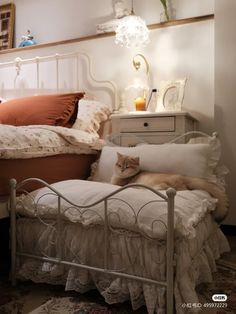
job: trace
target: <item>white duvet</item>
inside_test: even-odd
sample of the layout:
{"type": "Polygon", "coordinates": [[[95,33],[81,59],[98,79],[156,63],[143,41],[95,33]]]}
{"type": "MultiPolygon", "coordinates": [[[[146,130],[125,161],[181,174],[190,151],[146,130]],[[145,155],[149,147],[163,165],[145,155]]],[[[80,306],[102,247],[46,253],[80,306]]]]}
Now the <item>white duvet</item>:
{"type": "Polygon", "coordinates": [[[0,159],[17,158],[29,158],[50,156],[52,155],[68,153],[75,154],[89,154],[101,149],[104,144],[102,140],[100,140],[97,133],[89,133],[81,130],[73,129],[57,126],[36,125],[26,126],[13,126],[0,124],[0,159]]]}
{"type": "MultiPolygon", "coordinates": [[[[152,237],[163,239],[166,235],[167,215],[167,203],[161,198],[149,190],[141,188],[134,188],[134,187],[122,191],[110,198],[108,202],[108,211],[109,223],[114,227],[124,228],[128,230],[142,232],[152,237]]],[[[97,224],[103,224],[104,220],[104,201],[88,208],[89,210],[83,207],[94,203],[111,193],[115,191],[120,187],[111,184],[80,180],[67,180],[50,185],[77,206],[78,205],[82,206],[80,209],[70,205],[68,202],[62,199],[61,203],[63,216],[72,222],[80,223],[84,226],[91,226],[97,224]]],[[[195,227],[208,212],[214,210],[216,201],[207,192],[196,190],[194,191],[178,191],[175,200],[175,223],[176,235],[186,236],[191,238],[195,236],[195,227]]],[[[21,214],[30,215],[40,214],[43,217],[56,217],[57,211],[58,199],[56,195],[49,192],[49,188],[46,187],[30,193],[29,196],[21,196],[21,201],[18,206],[18,210],[21,214]]],[[[165,197],[167,192],[161,191],[165,197]]]]}

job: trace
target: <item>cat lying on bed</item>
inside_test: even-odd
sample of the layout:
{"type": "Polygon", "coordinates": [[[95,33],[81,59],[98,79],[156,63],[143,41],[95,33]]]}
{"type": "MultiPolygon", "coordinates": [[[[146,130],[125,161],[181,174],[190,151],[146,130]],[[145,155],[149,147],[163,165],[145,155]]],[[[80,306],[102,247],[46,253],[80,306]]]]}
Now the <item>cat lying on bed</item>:
{"type": "Polygon", "coordinates": [[[204,190],[211,194],[213,197],[218,199],[217,209],[213,215],[217,221],[222,221],[225,217],[227,213],[228,209],[228,200],[226,195],[224,191],[217,185],[209,182],[205,179],[174,174],[169,174],[146,172],[140,170],[139,157],[133,157],[117,153],[117,161],[114,167],[114,172],[110,183],[122,186],[131,183],[135,183],[147,185],[159,190],[165,190],[171,187],[177,190],[204,190]]]}

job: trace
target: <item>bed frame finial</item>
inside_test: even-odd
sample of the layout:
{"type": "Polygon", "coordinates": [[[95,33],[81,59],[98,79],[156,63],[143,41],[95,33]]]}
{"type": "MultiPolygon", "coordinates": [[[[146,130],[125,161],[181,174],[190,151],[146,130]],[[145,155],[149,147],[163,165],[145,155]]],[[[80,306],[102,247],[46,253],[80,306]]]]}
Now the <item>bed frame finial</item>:
{"type": "Polygon", "coordinates": [[[20,74],[22,60],[20,57],[17,57],[15,60],[15,64],[17,75],[18,77],[20,74]]]}
{"type": "Polygon", "coordinates": [[[173,188],[168,188],[166,192],[167,196],[170,197],[174,197],[176,194],[176,190],[173,188]]]}

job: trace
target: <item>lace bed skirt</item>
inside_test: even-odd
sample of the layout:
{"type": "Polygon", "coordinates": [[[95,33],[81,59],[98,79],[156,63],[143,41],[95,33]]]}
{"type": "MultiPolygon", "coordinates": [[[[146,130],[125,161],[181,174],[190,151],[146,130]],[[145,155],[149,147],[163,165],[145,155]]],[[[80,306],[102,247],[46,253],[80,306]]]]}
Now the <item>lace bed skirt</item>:
{"type": "MultiPolygon", "coordinates": [[[[17,271],[19,279],[29,279],[36,282],[65,285],[65,290],[73,290],[83,293],[94,288],[98,289],[108,303],[119,303],[130,299],[134,311],[145,303],[149,314],[154,313],[165,314],[165,288],[132,280],[117,278],[105,274],[74,267],[29,259],[22,257],[18,259],[17,271]]],[[[182,238],[175,241],[176,262],[174,292],[176,312],[180,314],[184,313],[182,303],[197,303],[198,299],[195,288],[199,283],[212,281],[212,274],[216,269],[215,260],[219,258],[221,253],[229,250],[228,242],[209,214],[196,226],[196,237],[192,239],[182,238]]],[[[151,240],[140,236],[133,236],[120,232],[113,235],[110,242],[109,267],[113,269],[157,280],[165,280],[165,243],[151,240]]],[[[79,262],[92,266],[103,267],[103,249],[104,237],[100,226],[85,228],[77,224],[64,222],[63,235],[65,245],[61,249],[63,259],[72,262],[79,262]]],[[[55,233],[51,227],[47,227],[32,219],[23,218],[18,220],[17,229],[18,248],[22,251],[37,255],[42,252],[47,256],[55,257],[55,233]]]]}

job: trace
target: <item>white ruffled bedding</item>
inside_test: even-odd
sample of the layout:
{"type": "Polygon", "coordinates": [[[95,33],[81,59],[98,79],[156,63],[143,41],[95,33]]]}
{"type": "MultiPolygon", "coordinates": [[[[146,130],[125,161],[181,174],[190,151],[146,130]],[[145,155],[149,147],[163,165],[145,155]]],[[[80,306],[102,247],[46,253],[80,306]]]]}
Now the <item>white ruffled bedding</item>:
{"type": "MultiPolygon", "coordinates": [[[[110,224],[114,227],[120,227],[132,231],[141,231],[147,235],[164,240],[166,236],[167,214],[167,203],[152,192],[148,190],[140,188],[130,188],[120,192],[110,199],[108,203],[108,212],[110,224]]],[[[216,200],[211,197],[207,192],[197,190],[191,191],[187,190],[178,192],[175,198],[175,229],[178,236],[186,236],[192,239],[195,235],[195,231],[194,227],[199,223],[206,213],[217,209],[215,207],[216,200]]],[[[50,185],[73,203],[82,206],[92,204],[121,187],[106,183],[86,181],[82,180],[67,180],[50,185]]],[[[18,208],[19,212],[25,215],[33,215],[37,212],[43,217],[51,218],[56,217],[58,201],[57,195],[50,193],[49,189],[45,187],[30,193],[28,196],[22,195],[18,208]],[[33,205],[37,202],[37,208],[33,205]]],[[[61,203],[63,217],[72,222],[79,223],[87,227],[98,224],[103,224],[104,218],[104,202],[91,207],[92,211],[85,208],[79,210],[62,199],[61,203]]],[[[165,195],[167,191],[160,191],[165,195]]]]}
{"type": "Polygon", "coordinates": [[[104,143],[96,133],[89,133],[81,130],[73,129],[57,126],[36,125],[26,126],[13,126],[0,124],[0,158],[3,159],[29,158],[42,157],[66,153],[73,154],[88,154],[95,153],[95,150],[100,150],[104,144],[104,143]]]}
{"type": "MultiPolygon", "coordinates": [[[[215,260],[219,257],[222,252],[230,250],[227,241],[210,214],[215,207],[215,200],[210,197],[208,193],[201,191],[182,191],[177,193],[175,200],[175,246],[176,260],[175,299],[177,314],[183,314],[184,310],[181,304],[198,302],[195,286],[202,282],[208,282],[212,280],[211,272],[216,270],[215,260]]],[[[128,230],[127,232],[118,232],[112,233],[109,255],[109,266],[116,270],[125,269],[129,273],[159,280],[165,280],[165,239],[166,233],[162,223],[155,224],[152,231],[152,221],[158,219],[166,224],[166,206],[162,203],[151,203],[141,211],[137,224],[134,226],[134,212],[126,209],[122,209],[120,202],[114,200],[108,202],[112,226],[128,230]],[[138,231],[138,227],[144,235],[158,237],[159,241],[150,239],[140,234],[130,232],[130,230],[138,231]],[[119,220],[114,213],[121,215],[119,220]]],[[[99,290],[108,303],[115,303],[130,299],[134,310],[146,303],[148,313],[165,313],[165,289],[151,285],[112,277],[102,274],[67,266],[53,265],[47,262],[32,261],[26,258],[21,260],[18,266],[18,276],[38,282],[46,282],[54,284],[64,284],[67,290],[73,290],[84,292],[95,287],[99,290]]],[[[88,212],[83,215],[77,214],[73,208],[63,213],[62,227],[63,232],[62,237],[64,244],[62,248],[62,258],[74,262],[78,261],[93,266],[103,266],[104,240],[102,221],[103,215],[101,207],[96,206],[96,214],[88,212]]],[[[31,193],[39,203],[37,208],[43,211],[41,218],[47,223],[41,226],[38,221],[32,218],[35,213],[35,207],[30,208],[30,197],[20,198],[19,212],[30,217],[18,219],[17,240],[20,248],[35,254],[39,252],[54,257],[55,253],[55,237],[57,233],[51,222],[56,210],[56,198],[47,194],[46,199],[40,197],[48,190],[44,188],[31,193]],[[49,200],[49,206],[45,205],[49,200]],[[25,208],[21,207],[23,202],[25,208]]],[[[74,202],[82,204],[92,203],[108,193],[118,188],[109,184],[76,180],[70,180],[57,183],[53,185],[57,190],[74,202]]],[[[133,188],[122,192],[122,198],[139,208],[147,201],[152,200],[151,192],[133,188]]],[[[62,201],[62,209],[69,205],[62,201]]]]}

